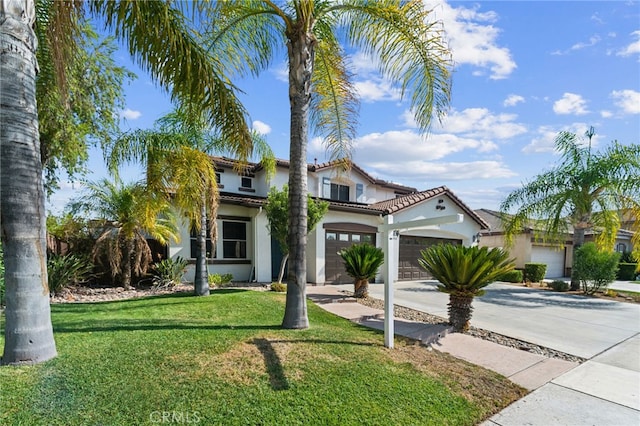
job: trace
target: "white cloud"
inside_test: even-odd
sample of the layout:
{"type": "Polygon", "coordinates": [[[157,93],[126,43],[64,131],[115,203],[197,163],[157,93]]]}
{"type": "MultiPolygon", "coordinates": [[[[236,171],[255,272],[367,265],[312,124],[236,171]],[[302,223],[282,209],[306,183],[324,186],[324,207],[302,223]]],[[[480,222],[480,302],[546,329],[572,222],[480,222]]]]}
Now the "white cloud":
{"type": "Polygon", "coordinates": [[[614,99],[615,105],[621,108],[621,112],[625,114],[640,114],[640,92],[634,91],[635,90],[625,89],[627,90],[613,91],[610,96],[614,99]]]}
{"type": "Polygon", "coordinates": [[[599,35],[598,36],[597,34],[590,37],[588,42],[581,42],[577,43],[570,47],[570,50],[580,50],[589,47],[593,46],[598,43],[601,39],[599,35]]]}
{"type": "Polygon", "coordinates": [[[400,90],[389,82],[380,78],[373,77],[367,80],[356,82],[354,84],[356,90],[361,100],[366,102],[385,101],[395,101],[400,100],[401,96],[400,90]]]}
{"type": "Polygon", "coordinates": [[[142,114],[140,111],[132,110],[128,108],[121,112],[120,116],[126,119],[133,120],[134,120],[138,119],[142,114]]]}
{"type": "Polygon", "coordinates": [[[617,56],[625,56],[623,57],[629,56],[640,53],[640,29],[631,33],[631,36],[637,39],[629,44],[629,45],[617,52],[617,56]]]}
{"type": "Polygon", "coordinates": [[[556,114],[567,115],[567,114],[582,115],[586,114],[589,112],[586,108],[586,102],[581,95],[565,92],[562,98],[556,101],[553,106],[553,109],[556,114]]]}
{"type": "Polygon", "coordinates": [[[525,98],[519,95],[511,94],[504,100],[503,104],[505,107],[514,106],[521,102],[525,102],[525,98]]]}
{"type": "Polygon", "coordinates": [[[501,30],[493,25],[497,20],[498,16],[494,11],[478,12],[479,5],[469,8],[462,6],[455,8],[446,3],[427,1],[426,7],[433,10],[433,16],[444,23],[445,37],[448,41],[455,63],[460,65],[468,64],[481,69],[474,71],[473,75],[484,75],[484,71],[490,70],[490,79],[500,79],[507,78],[517,66],[512,57],[509,49],[498,45],[497,40],[501,30]]]}
{"type": "Polygon", "coordinates": [[[288,62],[284,61],[282,62],[281,62],[279,66],[270,69],[270,72],[275,76],[276,80],[288,83],[289,80],[288,62]]]}
{"type": "MultiPolygon", "coordinates": [[[[522,151],[527,154],[536,153],[556,153],[555,148],[555,139],[561,131],[566,131],[579,135],[581,143],[587,144],[587,139],[582,137],[587,129],[589,128],[589,125],[585,123],[574,123],[567,126],[556,127],[548,126],[540,126],[536,132],[537,135],[532,139],[530,143],[523,148],[522,151]]],[[[597,146],[599,138],[597,134],[592,139],[592,146],[597,146]]]]}
{"type": "MultiPolygon", "coordinates": [[[[433,162],[416,160],[402,163],[389,162],[385,161],[377,162],[360,161],[360,164],[364,164],[367,170],[373,170],[393,180],[427,182],[440,182],[444,180],[459,180],[505,178],[516,176],[517,174],[502,163],[495,161],[449,162],[433,162]]],[[[422,184],[421,188],[432,186],[434,184],[422,184]]]]}
{"type": "Polygon", "coordinates": [[[261,121],[257,120],[254,120],[252,124],[253,129],[257,132],[262,135],[266,135],[270,133],[272,129],[269,125],[261,121]]]}
{"type": "Polygon", "coordinates": [[[601,117],[606,118],[611,118],[613,115],[614,114],[610,111],[606,110],[602,110],[600,113],[601,117]]]}
{"type": "Polygon", "coordinates": [[[459,112],[453,110],[443,119],[441,127],[439,127],[442,131],[456,134],[460,133],[468,136],[479,137],[490,139],[507,139],[526,132],[527,130],[525,126],[515,122],[517,115],[513,114],[494,114],[485,108],[469,108],[459,112]]]}

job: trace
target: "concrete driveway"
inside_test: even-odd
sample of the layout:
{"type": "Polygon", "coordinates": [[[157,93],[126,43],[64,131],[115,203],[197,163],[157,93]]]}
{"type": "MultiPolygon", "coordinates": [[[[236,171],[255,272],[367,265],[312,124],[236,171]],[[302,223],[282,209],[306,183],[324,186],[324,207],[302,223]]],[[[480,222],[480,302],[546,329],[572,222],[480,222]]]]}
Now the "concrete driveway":
{"type": "MultiPolygon", "coordinates": [[[[487,287],[485,295],[474,299],[473,305],[474,309],[471,324],[474,326],[585,358],[589,359],[630,338],[640,332],[640,305],[636,304],[615,302],[607,300],[494,283],[487,287]]],[[[447,318],[448,295],[437,291],[435,281],[417,281],[394,283],[394,303],[447,318]]],[[[371,284],[369,293],[374,297],[383,299],[384,284],[371,284]]]]}

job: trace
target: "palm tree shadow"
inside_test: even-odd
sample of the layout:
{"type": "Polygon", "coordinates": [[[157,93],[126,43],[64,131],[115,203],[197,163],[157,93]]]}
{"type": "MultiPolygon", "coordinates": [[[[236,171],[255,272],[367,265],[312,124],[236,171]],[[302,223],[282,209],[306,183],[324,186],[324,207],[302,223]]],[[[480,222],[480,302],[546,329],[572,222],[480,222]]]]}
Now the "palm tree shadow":
{"type": "Polygon", "coordinates": [[[263,356],[266,369],[269,377],[271,388],[276,391],[289,389],[290,385],[285,375],[281,361],[272,344],[273,343],[264,338],[256,338],[251,342],[256,346],[263,356]]]}

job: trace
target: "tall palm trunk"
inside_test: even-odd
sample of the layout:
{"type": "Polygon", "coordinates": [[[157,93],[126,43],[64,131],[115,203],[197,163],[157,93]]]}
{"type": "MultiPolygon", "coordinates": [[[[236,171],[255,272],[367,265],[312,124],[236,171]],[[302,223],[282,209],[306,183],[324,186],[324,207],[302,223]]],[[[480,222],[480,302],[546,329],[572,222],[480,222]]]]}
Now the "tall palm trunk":
{"type": "Polygon", "coordinates": [[[472,306],[473,296],[454,295],[450,293],[450,300],[448,305],[449,321],[455,331],[460,332],[468,331],[473,310],[472,306]]]}
{"type": "Polygon", "coordinates": [[[313,69],[315,39],[300,26],[287,35],[289,39],[288,49],[289,65],[289,91],[291,120],[290,137],[289,202],[289,262],[285,314],[282,324],[283,328],[300,329],[309,327],[306,300],[306,253],[307,231],[307,163],[308,116],[311,98],[311,77],[313,69]]]}
{"type": "Polygon", "coordinates": [[[43,362],[57,355],[51,323],[46,263],[46,237],[44,199],[35,90],[35,79],[37,68],[35,54],[37,42],[32,27],[35,17],[33,0],[26,0],[21,2],[0,2],[0,217],[2,241],[4,251],[6,298],[5,342],[2,364],[31,364],[43,362]]]}
{"type": "Polygon", "coordinates": [[[194,282],[194,294],[198,296],[206,296],[210,294],[208,281],[206,249],[207,229],[207,213],[205,196],[203,196],[201,211],[201,226],[197,236],[196,245],[196,258],[194,282]]]}
{"type": "Polygon", "coordinates": [[[575,226],[573,236],[572,259],[571,282],[570,290],[575,291],[580,290],[580,283],[576,276],[575,272],[576,256],[577,250],[584,244],[585,236],[585,228],[580,226],[575,226]]]}

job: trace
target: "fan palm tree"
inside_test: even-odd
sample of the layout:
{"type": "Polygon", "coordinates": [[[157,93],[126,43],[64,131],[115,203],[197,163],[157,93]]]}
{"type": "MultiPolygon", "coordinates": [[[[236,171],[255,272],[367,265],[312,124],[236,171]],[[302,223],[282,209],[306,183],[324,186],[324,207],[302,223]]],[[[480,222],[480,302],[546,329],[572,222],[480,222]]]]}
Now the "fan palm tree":
{"type": "Polygon", "coordinates": [[[215,167],[209,155],[214,153],[227,152],[239,159],[235,166],[240,170],[246,164],[247,158],[255,154],[260,157],[268,176],[275,171],[275,159],[271,150],[264,140],[254,133],[251,145],[245,144],[235,139],[223,139],[211,127],[203,115],[184,105],[156,121],[157,129],[147,130],[138,130],[121,135],[111,147],[108,156],[108,163],[112,171],[117,174],[117,167],[126,162],[137,161],[147,169],[147,184],[153,193],[160,194],[170,201],[184,214],[192,229],[197,232],[194,289],[195,295],[209,295],[209,288],[206,261],[206,250],[207,228],[212,242],[216,239],[216,221],[218,202],[218,191],[215,167]]]}
{"type": "MultiPolygon", "coordinates": [[[[39,363],[57,355],[51,325],[46,268],[45,217],[41,154],[36,103],[37,42],[33,28],[36,18],[35,0],[0,1],[0,103],[2,107],[0,118],[0,200],[2,235],[6,272],[6,313],[3,364],[39,363]]],[[[103,17],[107,27],[126,45],[141,67],[149,72],[154,80],[175,99],[197,106],[227,139],[250,145],[251,139],[245,110],[236,97],[234,88],[225,77],[221,63],[204,49],[202,43],[194,34],[185,16],[173,3],[158,0],[138,1],[119,1],[95,0],[86,4],[93,16],[103,17]]],[[[49,37],[57,42],[47,44],[53,49],[54,69],[59,72],[56,83],[64,86],[64,66],[66,54],[72,50],[74,28],[78,21],[75,17],[85,3],[77,1],[53,1],[50,12],[51,23],[49,37]]]]}
{"type": "Polygon", "coordinates": [[[346,271],[348,275],[354,278],[354,297],[359,298],[364,298],[368,296],[368,286],[369,280],[375,278],[379,268],[384,262],[384,254],[382,250],[367,243],[355,244],[347,248],[343,249],[338,253],[343,260],[346,271]]]}
{"type": "Polygon", "coordinates": [[[425,131],[429,128],[433,114],[442,115],[449,102],[451,60],[438,23],[433,23],[422,1],[374,0],[296,0],[286,1],[258,0],[230,0],[212,3],[212,8],[208,11],[210,22],[202,26],[210,29],[210,48],[228,67],[229,72],[257,73],[267,68],[276,57],[277,50],[285,46],[288,65],[290,112],[289,225],[289,248],[290,252],[285,313],[282,325],[286,328],[308,328],[306,301],[307,183],[307,151],[309,122],[324,139],[333,158],[347,158],[344,164],[349,165],[350,143],[354,139],[358,102],[347,55],[339,38],[343,36],[347,44],[372,56],[382,75],[398,85],[402,96],[410,94],[411,109],[421,130],[425,131]]]}
{"type": "Polygon", "coordinates": [[[157,240],[162,244],[166,244],[170,239],[178,240],[177,225],[169,203],[166,199],[156,196],[140,183],[124,184],[117,178],[114,182],[104,179],[100,181],[88,183],[86,187],[87,194],[72,203],[73,212],[83,210],[95,214],[102,222],[103,230],[96,240],[92,255],[95,262],[100,263],[106,258],[109,265],[104,265],[125,289],[131,288],[132,276],[143,276],[152,260],[151,251],[147,241],[147,235],[157,240]]]}
{"type": "Polygon", "coordinates": [[[417,262],[438,281],[438,290],[449,294],[450,300],[448,305],[449,321],[455,331],[463,332],[468,330],[472,312],[472,304],[473,298],[485,294],[482,289],[502,275],[514,268],[513,260],[508,258],[508,252],[498,248],[489,249],[485,247],[480,248],[477,246],[467,247],[459,245],[446,244],[432,246],[421,251],[421,257],[417,262]]]}
{"type": "MultiPolygon", "coordinates": [[[[561,154],[560,164],[539,175],[508,195],[500,206],[508,244],[525,227],[532,227],[544,239],[561,244],[569,233],[573,230],[573,261],[576,261],[576,250],[585,243],[585,231],[590,230],[597,232],[596,243],[602,249],[613,250],[617,232],[620,227],[620,213],[626,211],[634,213],[636,217],[640,217],[640,145],[622,145],[615,141],[601,152],[592,152],[591,139],[596,132],[591,128],[585,133],[589,143],[583,143],[575,133],[560,132],[555,141],[556,151],[561,154]]],[[[579,282],[573,274],[572,268],[571,290],[579,290],[579,282]]],[[[636,232],[636,248],[640,247],[640,232],[636,232]]],[[[636,250],[636,256],[640,259],[640,251],[636,250]]]]}

